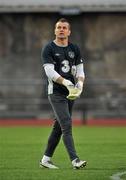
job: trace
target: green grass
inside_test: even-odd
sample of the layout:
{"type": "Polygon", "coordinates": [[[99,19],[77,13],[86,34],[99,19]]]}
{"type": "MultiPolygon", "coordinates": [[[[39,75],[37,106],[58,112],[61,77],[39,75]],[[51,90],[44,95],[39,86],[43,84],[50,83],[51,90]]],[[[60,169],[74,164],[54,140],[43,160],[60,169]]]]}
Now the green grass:
{"type": "MultiPolygon", "coordinates": [[[[46,143],[51,127],[6,127],[2,128],[1,126],[0,131],[0,180],[64,180],[62,179],[69,180],[109,180],[111,175],[118,172],[122,172],[126,171],[126,127],[122,127],[117,128],[111,127],[104,127],[100,128],[96,127],[74,127],[73,132],[76,148],[80,158],[84,159],[88,161],[88,165],[85,169],[81,170],[73,170],[69,159],[65,149],[62,140],[60,143],[54,155],[53,160],[60,168],[59,170],[53,170],[43,169],[39,168],[39,160],[44,150],[46,143]]],[[[126,176],[124,174],[124,179],[126,176]]]]}

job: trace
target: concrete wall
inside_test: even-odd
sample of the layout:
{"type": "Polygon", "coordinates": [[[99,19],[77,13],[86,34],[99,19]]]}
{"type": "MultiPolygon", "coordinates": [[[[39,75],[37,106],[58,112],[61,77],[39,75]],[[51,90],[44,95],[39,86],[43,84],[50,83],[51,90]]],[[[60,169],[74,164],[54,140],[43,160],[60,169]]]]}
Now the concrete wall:
{"type": "MultiPolygon", "coordinates": [[[[35,109],[35,110],[39,109],[41,103],[33,106],[25,106],[25,101],[22,102],[22,97],[25,98],[34,99],[31,104],[34,104],[35,98],[45,97],[45,91],[42,85],[45,81],[45,76],[42,69],[40,58],[41,49],[46,43],[54,38],[53,32],[54,24],[60,16],[57,14],[22,14],[0,14],[0,88],[1,108],[2,110],[4,102],[6,109],[29,110],[35,109]],[[5,103],[4,98],[5,100],[12,98],[14,102],[14,98],[17,97],[19,101],[16,100],[20,106],[5,103]],[[43,82],[38,85],[34,82],[43,82]]],[[[125,69],[126,65],[126,14],[116,13],[111,14],[107,13],[87,13],[76,16],[66,16],[72,25],[72,31],[71,40],[79,45],[81,49],[83,57],[85,58],[85,70],[87,78],[86,83],[86,87],[81,99],[78,102],[84,97],[100,99],[97,108],[103,108],[103,111],[107,109],[113,97],[120,100],[126,97],[126,79],[125,81],[126,73],[125,69]],[[108,81],[103,81],[104,79],[108,81]]],[[[121,103],[122,109],[125,109],[125,102],[121,103]]],[[[120,102],[117,102],[116,108],[117,108],[120,102]]]]}

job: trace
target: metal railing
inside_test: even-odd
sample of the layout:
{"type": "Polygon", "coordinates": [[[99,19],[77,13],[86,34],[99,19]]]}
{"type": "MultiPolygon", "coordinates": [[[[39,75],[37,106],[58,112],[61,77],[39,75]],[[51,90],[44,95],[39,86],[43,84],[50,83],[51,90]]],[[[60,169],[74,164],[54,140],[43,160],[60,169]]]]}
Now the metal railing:
{"type": "MultiPolygon", "coordinates": [[[[41,80],[37,79],[30,79],[18,80],[20,79],[14,80],[16,79],[10,80],[6,79],[4,80],[0,80],[0,117],[8,117],[6,118],[13,117],[43,117],[46,113],[51,111],[51,108],[48,101],[47,97],[45,93],[45,82],[41,80]]],[[[126,91],[125,93],[126,86],[126,82],[119,80],[97,79],[93,80],[87,80],[86,83],[84,91],[81,97],[82,98],[77,99],[74,107],[74,111],[79,112],[86,113],[88,117],[89,116],[98,117],[126,117],[126,91]]]]}

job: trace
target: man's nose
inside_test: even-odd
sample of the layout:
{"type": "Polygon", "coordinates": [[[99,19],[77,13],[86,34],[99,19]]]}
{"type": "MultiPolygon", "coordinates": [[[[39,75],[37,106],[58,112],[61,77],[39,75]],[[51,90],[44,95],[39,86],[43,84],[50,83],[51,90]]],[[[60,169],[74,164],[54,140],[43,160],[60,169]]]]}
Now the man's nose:
{"type": "Polygon", "coordinates": [[[64,29],[62,26],[61,28],[62,32],[64,29]]]}

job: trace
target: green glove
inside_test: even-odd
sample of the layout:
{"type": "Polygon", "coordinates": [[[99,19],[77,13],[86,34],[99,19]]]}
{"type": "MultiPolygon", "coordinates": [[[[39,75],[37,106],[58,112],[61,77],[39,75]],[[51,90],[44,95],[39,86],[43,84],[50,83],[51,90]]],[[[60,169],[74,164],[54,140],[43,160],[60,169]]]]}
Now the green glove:
{"type": "Polygon", "coordinates": [[[80,95],[81,91],[80,93],[80,89],[73,86],[72,88],[72,86],[68,88],[69,92],[69,96],[68,94],[67,99],[72,100],[73,100],[77,99],[80,95]]]}

